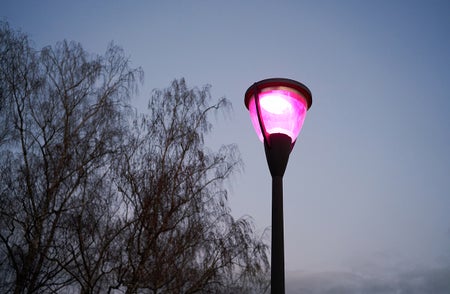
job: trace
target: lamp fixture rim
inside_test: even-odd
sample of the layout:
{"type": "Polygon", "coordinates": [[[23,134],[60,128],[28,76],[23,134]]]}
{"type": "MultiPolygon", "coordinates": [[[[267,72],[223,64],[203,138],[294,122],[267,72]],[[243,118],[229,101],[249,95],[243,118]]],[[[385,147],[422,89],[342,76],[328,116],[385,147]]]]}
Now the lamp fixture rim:
{"type": "Polygon", "coordinates": [[[249,87],[245,93],[245,105],[249,110],[249,105],[251,98],[255,93],[258,88],[258,92],[263,92],[264,89],[277,87],[289,88],[300,93],[305,99],[307,103],[307,111],[311,107],[312,103],[312,96],[311,92],[308,87],[301,83],[297,81],[291,79],[283,78],[269,78],[254,83],[253,85],[249,87]]]}

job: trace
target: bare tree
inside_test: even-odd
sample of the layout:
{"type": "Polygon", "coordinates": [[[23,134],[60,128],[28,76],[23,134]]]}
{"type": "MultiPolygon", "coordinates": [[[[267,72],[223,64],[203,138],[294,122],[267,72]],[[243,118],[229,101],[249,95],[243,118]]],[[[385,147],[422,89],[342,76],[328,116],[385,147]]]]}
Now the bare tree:
{"type": "Polygon", "coordinates": [[[118,187],[123,196],[129,212],[130,225],[127,231],[126,261],[121,278],[129,294],[145,288],[153,293],[219,293],[233,285],[257,287],[256,279],[267,269],[266,245],[253,236],[251,224],[246,218],[235,220],[226,205],[227,193],[223,186],[224,181],[240,167],[240,160],[235,145],[223,146],[218,152],[211,152],[204,145],[204,136],[212,129],[207,117],[211,112],[228,106],[228,100],[222,99],[215,104],[209,105],[211,99],[209,87],[189,89],[183,79],[173,81],[172,85],[163,91],[155,90],[149,103],[150,114],[135,122],[135,129],[130,135],[128,151],[118,165],[118,187]]]}
{"type": "Polygon", "coordinates": [[[176,80],[165,90],[155,90],[150,98],[148,114],[140,116],[133,112],[129,103],[143,74],[141,70],[132,68],[122,49],[112,44],[102,56],[89,55],[78,43],[64,41],[52,47],[35,50],[25,34],[12,30],[5,22],[0,25],[0,293],[46,293],[65,292],[94,293],[118,292],[135,293],[260,293],[267,284],[267,245],[254,234],[250,218],[233,219],[227,204],[226,180],[240,169],[241,163],[236,145],[227,145],[214,152],[205,147],[204,136],[211,131],[210,114],[229,109],[229,102],[224,98],[211,105],[210,87],[188,88],[184,79],[176,80]]]}
{"type": "Polygon", "coordinates": [[[53,48],[49,47],[37,52],[33,49],[25,35],[11,31],[4,23],[1,29],[1,78],[2,120],[7,122],[1,140],[1,178],[0,235],[2,254],[2,273],[11,272],[5,278],[2,287],[6,292],[27,293],[56,290],[72,279],[61,265],[71,262],[70,257],[61,255],[56,236],[61,235],[62,223],[65,215],[77,210],[83,204],[82,193],[83,185],[91,176],[106,168],[105,164],[113,153],[122,135],[121,123],[126,99],[131,95],[136,77],[140,74],[140,70],[131,69],[120,48],[111,45],[104,56],[90,57],[79,44],[63,42],[53,48]]]}

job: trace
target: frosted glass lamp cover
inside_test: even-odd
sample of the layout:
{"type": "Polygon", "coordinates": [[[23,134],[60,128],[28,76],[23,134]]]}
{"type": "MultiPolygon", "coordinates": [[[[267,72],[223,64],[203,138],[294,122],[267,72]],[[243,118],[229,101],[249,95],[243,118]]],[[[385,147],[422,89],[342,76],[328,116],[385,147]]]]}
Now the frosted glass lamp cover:
{"type": "Polygon", "coordinates": [[[280,133],[288,135],[294,143],[303,125],[306,114],[312,103],[311,93],[307,87],[300,83],[293,80],[276,78],[263,80],[252,85],[245,93],[245,103],[250,113],[251,119],[256,132],[260,140],[264,142],[264,136],[269,136],[275,133],[280,133]],[[259,101],[259,111],[257,109],[259,101]],[[257,116],[260,115],[260,120],[257,116]]]}

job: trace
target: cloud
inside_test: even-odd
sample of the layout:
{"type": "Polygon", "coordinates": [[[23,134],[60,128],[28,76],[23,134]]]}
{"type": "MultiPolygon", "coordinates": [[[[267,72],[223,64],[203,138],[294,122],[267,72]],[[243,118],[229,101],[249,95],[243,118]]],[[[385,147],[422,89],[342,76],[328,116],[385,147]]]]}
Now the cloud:
{"type": "Polygon", "coordinates": [[[421,294],[426,293],[441,294],[446,294],[450,293],[450,266],[445,266],[447,267],[415,269],[389,275],[370,275],[358,273],[341,271],[334,271],[310,273],[302,272],[288,273],[286,280],[286,292],[290,294],[300,293],[305,294],[399,294],[421,294]]]}

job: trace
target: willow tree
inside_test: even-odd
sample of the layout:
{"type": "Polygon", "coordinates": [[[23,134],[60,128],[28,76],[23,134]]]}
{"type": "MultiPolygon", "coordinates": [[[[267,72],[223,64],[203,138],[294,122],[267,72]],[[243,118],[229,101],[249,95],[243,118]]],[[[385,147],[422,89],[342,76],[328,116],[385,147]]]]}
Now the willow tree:
{"type": "Polygon", "coordinates": [[[124,268],[120,274],[120,279],[129,294],[145,289],[155,293],[208,293],[258,291],[264,286],[264,275],[267,269],[266,245],[254,236],[251,223],[246,218],[234,219],[227,205],[227,191],[224,184],[231,174],[239,170],[241,162],[235,145],[227,145],[214,152],[205,147],[204,136],[212,129],[208,118],[211,113],[228,108],[228,102],[225,98],[211,104],[210,86],[189,89],[183,79],[173,81],[170,87],[164,90],[155,90],[149,102],[148,114],[135,121],[133,130],[129,137],[127,151],[118,163],[118,188],[126,204],[130,225],[127,230],[124,268]]]}
{"type": "MultiPolygon", "coordinates": [[[[2,277],[0,288],[3,292],[28,293],[54,291],[72,283],[76,277],[67,272],[80,254],[81,247],[76,242],[71,244],[73,254],[68,254],[62,246],[63,238],[69,232],[67,218],[99,203],[98,198],[109,196],[85,193],[107,170],[109,162],[121,141],[126,103],[135,88],[135,82],[141,73],[139,69],[132,69],[122,50],[112,44],[103,56],[93,56],[84,51],[80,44],[65,41],[41,50],[34,49],[25,34],[10,29],[8,24],[2,23],[0,30],[0,96],[1,100],[0,119],[3,123],[0,141],[0,238],[1,258],[0,269],[2,277]]],[[[69,227],[74,231],[78,222],[72,222],[69,227]]]]}
{"type": "Polygon", "coordinates": [[[47,293],[75,291],[82,293],[101,293],[119,291],[130,293],[229,293],[261,292],[267,284],[267,245],[254,235],[251,221],[247,218],[236,219],[231,216],[227,201],[226,180],[240,169],[241,163],[236,145],[226,145],[215,151],[208,149],[204,138],[212,129],[210,114],[229,109],[229,102],[223,98],[213,103],[209,87],[189,88],[183,79],[175,80],[166,90],[154,90],[150,98],[148,110],[141,115],[132,110],[129,100],[134,94],[143,72],[138,68],[132,68],[122,49],[111,44],[103,55],[90,55],[78,43],[65,41],[39,50],[34,48],[26,35],[9,28],[8,24],[1,23],[0,31],[0,293],[47,293]]]}

